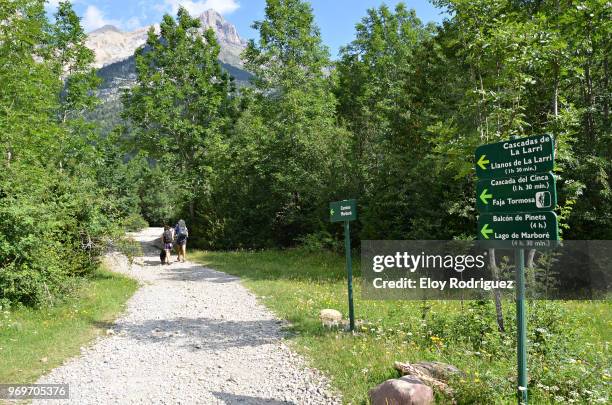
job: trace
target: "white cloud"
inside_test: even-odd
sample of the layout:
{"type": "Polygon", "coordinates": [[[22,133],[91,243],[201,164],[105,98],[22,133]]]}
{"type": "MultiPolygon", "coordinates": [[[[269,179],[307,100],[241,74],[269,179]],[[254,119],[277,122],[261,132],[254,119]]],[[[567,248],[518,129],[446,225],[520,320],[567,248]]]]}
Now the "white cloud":
{"type": "MultiPolygon", "coordinates": [[[[122,19],[113,19],[107,18],[104,12],[94,5],[88,5],[86,0],[46,0],[45,7],[49,13],[55,13],[58,7],[60,2],[67,1],[73,4],[87,5],[84,14],[81,17],[81,24],[86,32],[90,32],[99,28],[105,25],[112,25],[125,30],[134,30],[143,26],[142,19],[146,19],[146,14],[141,12],[142,18],[134,16],[126,20],[122,19]]],[[[139,5],[144,4],[150,0],[140,0],[139,5]]],[[[144,5],[142,8],[145,9],[144,5]]]]}
{"type": "Polygon", "coordinates": [[[143,25],[138,17],[132,17],[125,21],[122,25],[125,29],[132,30],[139,28],[143,25]]]}
{"type": "Polygon", "coordinates": [[[118,20],[106,19],[103,12],[95,6],[89,5],[86,10],[82,19],[82,24],[86,32],[92,31],[105,25],[110,25],[120,26],[124,25],[118,20]]]}
{"type": "Polygon", "coordinates": [[[176,13],[181,5],[193,16],[196,16],[201,14],[209,9],[213,9],[221,14],[229,14],[238,9],[240,6],[237,0],[165,0],[166,5],[171,9],[172,13],[176,13]]]}

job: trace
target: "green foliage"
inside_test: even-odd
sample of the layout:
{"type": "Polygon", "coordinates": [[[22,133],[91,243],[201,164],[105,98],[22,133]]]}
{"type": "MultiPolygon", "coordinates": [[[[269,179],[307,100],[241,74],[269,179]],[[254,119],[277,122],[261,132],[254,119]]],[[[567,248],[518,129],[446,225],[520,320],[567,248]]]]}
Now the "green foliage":
{"type": "Polygon", "coordinates": [[[2,269],[0,273],[0,298],[31,305],[53,303],[56,297],[65,294],[71,287],[70,278],[89,273],[97,264],[97,258],[104,248],[104,239],[112,225],[101,211],[102,199],[91,179],[74,177],[61,172],[15,162],[0,175],[0,186],[3,196],[0,206],[0,254],[2,269]]]}
{"type": "Polygon", "coordinates": [[[326,208],[329,201],[353,197],[359,200],[359,219],[353,227],[361,239],[449,239],[475,235],[473,151],[477,145],[516,136],[549,133],[555,137],[559,199],[558,214],[564,239],[609,238],[612,227],[612,194],[609,180],[612,160],[609,112],[609,47],[610,13],[603,0],[594,0],[578,4],[551,1],[519,3],[500,1],[439,0],[434,3],[449,10],[450,17],[440,25],[425,25],[402,2],[393,9],[385,6],[370,10],[356,27],[355,39],[342,50],[340,60],[333,64],[322,42],[309,4],[299,0],[268,0],[264,19],[253,23],[260,39],[250,41],[243,55],[246,69],[253,74],[252,86],[236,92],[217,62],[218,46],[211,32],[203,34],[197,23],[182,9],[176,19],[165,15],[159,36],[151,31],[147,46],[136,53],[137,86],[124,96],[125,116],[130,121],[125,136],[134,130],[133,148],[146,152],[152,170],[159,171],[154,182],[149,172],[139,195],[141,210],[148,222],[159,224],[184,216],[189,219],[195,244],[212,248],[289,246],[304,242],[312,246],[326,231],[338,238],[338,228],[328,225],[326,208]]]}
{"type": "Polygon", "coordinates": [[[85,46],[86,34],[80,24],[79,19],[69,2],[60,2],[55,17],[55,22],[52,27],[51,45],[53,50],[52,55],[57,75],[66,78],[63,90],[61,94],[61,104],[59,115],[62,122],[79,117],[85,112],[91,109],[99,102],[93,90],[100,84],[101,80],[96,76],[95,69],[91,66],[95,58],[94,52],[85,46]]]}
{"type": "MultiPolygon", "coordinates": [[[[232,80],[217,61],[220,49],[211,28],[202,34],[199,20],[190,17],[186,9],[180,8],[176,20],[167,14],[163,18],[158,36],[152,28],[149,32],[146,44],[136,52],[137,85],[125,92],[123,99],[124,109],[123,116],[130,121],[133,136],[132,140],[135,148],[146,151],[149,157],[161,161],[162,176],[159,180],[166,184],[171,180],[183,193],[179,196],[184,198],[182,208],[188,207],[191,223],[195,218],[195,198],[210,188],[212,165],[212,158],[222,133],[227,131],[234,108],[235,87],[232,80]]],[[[158,212],[152,214],[154,222],[160,219],[167,220],[168,211],[158,212]]]]}
{"type": "Polygon", "coordinates": [[[145,228],[149,225],[147,221],[139,214],[133,213],[124,218],[122,223],[124,228],[128,231],[139,231],[145,228]]]}
{"type": "Polygon", "coordinates": [[[294,244],[301,236],[326,229],[326,204],[332,199],[343,194],[344,182],[348,176],[346,146],[350,134],[336,125],[335,112],[336,103],[327,74],[331,63],[327,49],[323,46],[309,4],[298,0],[268,1],[264,20],[256,22],[254,26],[260,33],[259,42],[251,41],[244,53],[245,67],[254,73],[254,89],[245,92],[242,111],[231,134],[217,154],[216,173],[209,204],[204,208],[206,221],[201,228],[208,235],[209,246],[284,246],[294,244]]]}
{"type": "Polygon", "coordinates": [[[168,164],[161,160],[154,166],[148,169],[144,174],[140,188],[140,209],[144,217],[150,224],[160,226],[173,223],[179,217],[186,205],[187,194],[186,190],[182,187],[182,183],[175,172],[173,166],[168,164]]]}
{"type": "MultiPolygon", "coordinates": [[[[77,284],[79,279],[91,273],[97,266],[98,257],[106,250],[107,240],[118,235],[120,219],[136,211],[119,199],[112,199],[117,193],[101,181],[108,170],[103,163],[108,157],[96,138],[93,126],[82,119],[81,114],[95,105],[94,91],[98,81],[91,67],[93,53],[84,46],[85,35],[69,2],[60,3],[54,24],[47,20],[42,0],[7,0],[0,5],[0,80],[4,89],[0,94],[0,148],[2,169],[0,173],[0,302],[30,305],[54,305],[77,284]]],[[[138,208],[137,197],[134,206],[138,208]]]]}
{"type": "Polygon", "coordinates": [[[301,247],[303,249],[307,252],[312,253],[323,251],[341,252],[343,248],[343,243],[337,239],[327,231],[318,231],[320,232],[308,234],[298,239],[301,247]]]}
{"type": "Polygon", "coordinates": [[[433,28],[423,26],[413,11],[408,11],[401,2],[393,12],[386,6],[370,10],[356,27],[356,39],[342,50],[342,56],[337,66],[338,77],[336,91],[339,101],[338,114],[354,133],[351,151],[351,163],[354,175],[351,181],[351,187],[361,202],[362,237],[368,239],[430,238],[434,235],[441,240],[452,235],[444,226],[452,225],[453,218],[445,218],[445,210],[438,206],[456,187],[439,170],[438,159],[432,158],[432,145],[426,134],[431,107],[428,102],[432,94],[427,86],[428,56],[434,43],[431,39],[433,28]]]}
{"type": "Polygon", "coordinates": [[[609,103],[609,51],[610,11],[603,0],[580,3],[546,1],[526,4],[501,1],[450,1],[434,2],[448,10],[451,17],[438,27],[425,27],[400,3],[393,12],[385,6],[371,10],[357,27],[356,39],[343,49],[337,69],[338,114],[354,133],[351,162],[355,175],[350,185],[361,202],[362,238],[445,238],[473,234],[474,205],[473,150],[477,145],[519,135],[550,133],[555,135],[559,184],[559,211],[564,238],[608,238],[612,223],[609,177],[611,166],[609,103]]]}

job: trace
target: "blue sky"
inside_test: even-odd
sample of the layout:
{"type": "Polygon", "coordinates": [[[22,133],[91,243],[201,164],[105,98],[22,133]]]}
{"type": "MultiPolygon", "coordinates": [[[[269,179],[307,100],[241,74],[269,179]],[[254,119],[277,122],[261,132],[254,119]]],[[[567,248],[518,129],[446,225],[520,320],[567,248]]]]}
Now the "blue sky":
{"type": "MultiPolygon", "coordinates": [[[[246,39],[257,38],[257,33],[249,27],[253,21],[264,18],[265,0],[75,0],[71,0],[87,31],[96,29],[106,24],[112,24],[124,30],[131,30],[158,22],[165,12],[175,13],[180,4],[185,6],[192,15],[197,15],[210,8],[215,9],[236,26],[240,35],[246,39]]],[[[354,26],[365,15],[367,8],[376,7],[384,3],[392,7],[401,1],[399,0],[311,0],[317,24],[321,30],[323,41],[330,48],[332,56],[336,56],[339,47],[351,41],[354,35],[354,26]]],[[[443,17],[442,11],[437,9],[426,0],[404,0],[408,7],[415,9],[418,17],[424,22],[440,22],[443,17]]],[[[49,0],[49,11],[52,11],[59,0],[49,0]]]]}

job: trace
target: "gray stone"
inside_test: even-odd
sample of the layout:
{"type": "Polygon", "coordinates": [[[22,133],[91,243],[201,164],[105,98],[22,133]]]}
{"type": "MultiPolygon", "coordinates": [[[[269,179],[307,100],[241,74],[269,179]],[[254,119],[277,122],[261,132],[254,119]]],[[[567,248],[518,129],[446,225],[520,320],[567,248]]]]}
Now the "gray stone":
{"type": "Polygon", "coordinates": [[[327,327],[337,326],[341,325],[342,319],[342,314],[338,311],[334,309],[324,309],[320,311],[319,317],[323,325],[327,327]]]}
{"type": "Polygon", "coordinates": [[[430,362],[419,362],[414,364],[415,368],[416,367],[433,378],[446,381],[451,377],[455,375],[463,374],[459,369],[452,365],[440,362],[432,361],[430,362]]]}

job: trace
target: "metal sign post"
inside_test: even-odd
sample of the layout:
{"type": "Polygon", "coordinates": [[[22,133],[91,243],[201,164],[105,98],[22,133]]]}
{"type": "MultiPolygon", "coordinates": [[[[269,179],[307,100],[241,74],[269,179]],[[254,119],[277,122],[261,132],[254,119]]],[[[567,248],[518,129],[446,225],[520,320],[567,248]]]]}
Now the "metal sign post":
{"type": "Polygon", "coordinates": [[[350,228],[349,221],[344,221],[344,244],[346,260],[346,264],[348,279],[348,298],[350,330],[353,331],[355,326],[354,317],[353,293],[352,278],[352,260],[351,256],[350,235],[350,228]]]}
{"type": "MultiPolygon", "coordinates": [[[[517,247],[523,240],[527,243],[558,240],[558,219],[553,211],[557,201],[555,176],[551,173],[554,166],[554,138],[548,134],[522,138],[514,137],[510,140],[479,146],[475,152],[475,168],[478,179],[476,201],[479,214],[478,223],[478,239],[489,241],[506,241],[517,247]]],[[[525,309],[525,286],[524,249],[515,247],[517,339],[518,403],[526,405],[528,400],[527,381],[527,339],[525,309]]]]}
{"type": "Polygon", "coordinates": [[[517,360],[518,376],[517,380],[518,390],[519,404],[527,404],[528,398],[528,394],[527,389],[528,385],[527,380],[527,350],[526,345],[527,341],[525,311],[525,285],[524,262],[524,249],[515,249],[516,281],[517,288],[516,291],[516,305],[517,327],[517,360]]]}
{"type": "Polygon", "coordinates": [[[350,331],[354,331],[355,322],[354,317],[353,292],[352,273],[352,262],[350,240],[350,227],[349,222],[357,218],[356,204],[356,200],[353,199],[349,200],[345,200],[330,203],[330,222],[344,222],[344,245],[346,260],[348,296],[349,318],[350,331]]]}

